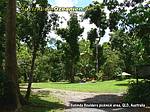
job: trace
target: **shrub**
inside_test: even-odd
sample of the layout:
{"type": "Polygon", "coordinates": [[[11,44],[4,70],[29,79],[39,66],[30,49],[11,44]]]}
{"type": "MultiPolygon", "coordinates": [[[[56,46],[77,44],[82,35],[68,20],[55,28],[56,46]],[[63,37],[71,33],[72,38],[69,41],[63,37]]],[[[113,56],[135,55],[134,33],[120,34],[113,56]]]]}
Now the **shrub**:
{"type": "Polygon", "coordinates": [[[135,103],[141,103],[150,104],[150,81],[147,81],[143,80],[141,81],[137,84],[133,81],[129,86],[128,90],[127,95],[126,95],[124,100],[126,101],[124,102],[135,103]]]}
{"type": "MultiPolygon", "coordinates": [[[[79,79],[85,78],[84,74],[82,73],[77,73],[76,76],[80,78],[79,79]]],[[[78,78],[77,77],[77,79],[78,79],[78,78]]]]}
{"type": "Polygon", "coordinates": [[[75,76],[74,79],[75,79],[75,83],[79,83],[81,80],[81,79],[79,76],[75,76]]]}
{"type": "Polygon", "coordinates": [[[97,79],[98,80],[103,80],[103,78],[104,74],[102,70],[100,70],[99,73],[96,73],[97,79]]]}

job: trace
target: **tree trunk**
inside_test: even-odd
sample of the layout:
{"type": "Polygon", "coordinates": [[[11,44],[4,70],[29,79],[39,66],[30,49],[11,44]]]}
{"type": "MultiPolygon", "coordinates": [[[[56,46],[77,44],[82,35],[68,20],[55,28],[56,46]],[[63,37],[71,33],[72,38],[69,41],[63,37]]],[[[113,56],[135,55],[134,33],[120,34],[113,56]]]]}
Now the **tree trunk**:
{"type": "MultiPolygon", "coordinates": [[[[30,96],[32,83],[33,81],[33,73],[35,64],[36,54],[36,48],[37,47],[33,46],[32,58],[31,67],[29,75],[29,79],[27,91],[25,97],[25,98],[28,102],[30,96]]],[[[34,46],[34,43],[33,44],[34,46]]]]}
{"type": "Polygon", "coordinates": [[[70,83],[74,83],[75,82],[74,77],[74,75],[70,73],[70,75],[69,79],[70,83]]]}
{"type": "Polygon", "coordinates": [[[7,19],[6,26],[6,43],[5,60],[5,69],[6,75],[8,79],[7,80],[7,91],[8,99],[7,97],[8,102],[7,101],[5,102],[9,103],[7,106],[7,107],[10,106],[11,108],[11,105],[14,112],[20,111],[19,110],[21,107],[21,103],[20,105],[18,90],[16,89],[20,88],[18,86],[17,71],[16,73],[17,69],[17,65],[16,52],[16,0],[8,0],[7,18],[7,19]]]}
{"type": "Polygon", "coordinates": [[[74,83],[74,77],[73,68],[73,64],[71,60],[69,60],[65,65],[65,72],[66,78],[70,83],[74,83]]]}
{"type": "Polygon", "coordinates": [[[99,73],[99,51],[98,46],[99,48],[100,37],[99,39],[96,43],[96,73],[99,73]]]}
{"type": "Polygon", "coordinates": [[[75,69],[74,64],[72,64],[70,77],[70,82],[73,83],[75,82],[74,75],[75,77],[75,69]]]}
{"type": "Polygon", "coordinates": [[[98,44],[96,44],[96,73],[100,72],[99,71],[99,65],[98,52],[98,44]]]}

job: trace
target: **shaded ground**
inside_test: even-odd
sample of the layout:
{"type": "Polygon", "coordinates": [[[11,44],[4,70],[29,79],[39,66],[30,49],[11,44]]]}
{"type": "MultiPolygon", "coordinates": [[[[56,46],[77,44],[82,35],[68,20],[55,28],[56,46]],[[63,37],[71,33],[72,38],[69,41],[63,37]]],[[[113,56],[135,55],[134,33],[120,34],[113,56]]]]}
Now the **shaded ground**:
{"type": "MultiPolygon", "coordinates": [[[[64,108],[65,106],[61,100],[55,96],[49,93],[51,92],[47,91],[41,91],[43,92],[39,91],[41,92],[37,94],[37,93],[32,92],[32,95],[30,96],[29,103],[26,105],[22,106],[19,112],[64,112],[64,108]]],[[[8,105],[5,107],[1,105],[0,106],[0,112],[13,112],[15,111],[11,111],[14,109],[10,107],[13,105],[10,106],[8,105]]],[[[23,90],[22,93],[23,94],[25,94],[23,90]]]]}
{"type": "MultiPolygon", "coordinates": [[[[55,96],[49,93],[51,92],[47,91],[44,91],[46,90],[38,92],[34,92],[34,88],[31,96],[29,100],[29,104],[25,106],[22,107],[22,111],[20,112],[64,112],[64,108],[65,106],[61,100],[55,96]]],[[[24,94],[23,90],[22,93],[23,94],[24,94]]],[[[36,87],[35,89],[37,89],[36,87]]]]}
{"type": "Polygon", "coordinates": [[[35,89],[32,91],[38,93],[44,92],[48,92],[63,100],[64,102],[65,108],[65,112],[150,112],[150,110],[149,109],[141,108],[101,108],[94,106],[94,108],[88,108],[82,107],[85,103],[86,105],[90,103],[91,104],[101,104],[106,103],[104,104],[110,103],[108,104],[115,103],[122,103],[123,94],[116,93],[112,94],[114,93],[94,93],[80,92],[76,92],[63,90],[53,89],[35,89]],[[81,105],[76,105],[79,104],[81,105]],[[73,107],[74,106],[76,107],[73,107]]]}

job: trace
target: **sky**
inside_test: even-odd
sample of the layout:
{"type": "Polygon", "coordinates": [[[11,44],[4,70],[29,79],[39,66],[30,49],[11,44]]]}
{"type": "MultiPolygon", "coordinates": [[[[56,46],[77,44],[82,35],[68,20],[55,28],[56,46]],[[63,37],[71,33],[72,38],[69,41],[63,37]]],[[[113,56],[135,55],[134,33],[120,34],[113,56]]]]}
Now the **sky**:
{"type": "MultiPolygon", "coordinates": [[[[48,0],[48,1],[52,6],[65,7],[74,7],[72,6],[79,7],[83,7],[87,6],[91,3],[93,2],[91,1],[97,1],[101,2],[104,0],[48,0]]],[[[91,28],[95,28],[97,27],[93,24],[91,24],[90,25],[89,20],[84,20],[84,21],[80,23],[81,27],[84,27],[84,30],[83,35],[82,33],[84,39],[86,39],[87,35],[87,32],[89,32],[91,28]]],[[[100,44],[105,43],[103,42],[108,42],[109,40],[109,32],[110,32],[108,28],[106,31],[106,33],[102,39],[101,40],[100,44]]],[[[68,12],[60,12],[56,13],[60,15],[58,16],[63,16],[67,19],[65,20],[69,20],[69,17],[70,19],[68,12]]],[[[52,31],[52,32],[48,34],[53,38],[61,39],[60,38],[60,37],[55,34],[56,33],[52,31]]],[[[65,21],[64,22],[61,26],[61,27],[65,28],[67,25],[65,21]]],[[[78,14],[82,15],[85,13],[83,12],[78,12],[78,14]]],[[[119,0],[119,2],[121,2],[124,0],[119,0]]]]}
{"type": "MultiPolygon", "coordinates": [[[[79,7],[84,7],[90,4],[91,3],[93,2],[91,1],[96,1],[101,2],[104,0],[48,0],[48,2],[52,5],[61,6],[66,7],[70,7],[74,6],[79,7]]],[[[117,0],[120,2],[125,1],[123,0],[117,0]]]]}
{"type": "Polygon", "coordinates": [[[84,7],[93,2],[91,1],[93,0],[48,0],[48,2],[52,5],[60,6],[67,7],[74,7],[72,6],[80,7],[84,7]]]}

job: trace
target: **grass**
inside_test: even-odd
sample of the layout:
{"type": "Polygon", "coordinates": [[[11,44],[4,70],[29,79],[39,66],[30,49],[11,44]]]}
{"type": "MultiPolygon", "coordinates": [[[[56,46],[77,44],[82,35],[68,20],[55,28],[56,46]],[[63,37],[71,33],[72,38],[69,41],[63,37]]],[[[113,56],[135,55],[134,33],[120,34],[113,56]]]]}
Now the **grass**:
{"type": "MultiPolygon", "coordinates": [[[[128,80],[118,81],[114,80],[106,81],[101,82],[99,81],[95,83],[88,82],[86,83],[77,83],[59,82],[49,82],[37,83],[33,83],[32,88],[33,89],[43,88],[48,89],[56,89],[69,90],[73,91],[88,92],[108,93],[119,93],[126,92],[130,79],[126,79],[128,80]]],[[[32,96],[30,98],[30,105],[28,105],[24,106],[22,112],[63,112],[65,106],[64,106],[62,101],[52,95],[48,94],[50,93],[45,91],[40,91],[40,92],[32,94],[32,96]]],[[[25,86],[27,84],[22,83],[21,86],[25,86]]]]}
{"type": "Polygon", "coordinates": [[[64,108],[63,102],[57,98],[52,95],[48,94],[50,93],[45,93],[39,92],[41,93],[32,94],[31,98],[30,96],[30,101],[29,105],[23,106],[22,111],[23,112],[63,112],[64,108]]]}
{"type": "Polygon", "coordinates": [[[129,81],[132,81],[129,79],[121,81],[119,81],[114,80],[99,82],[101,81],[94,83],[89,82],[85,83],[75,83],[59,82],[51,82],[37,83],[33,83],[32,87],[35,88],[46,88],[50,89],[48,88],[56,89],[69,90],[73,91],[88,92],[92,92],[107,93],[115,93],[126,92],[126,89],[127,91],[129,81]]]}

